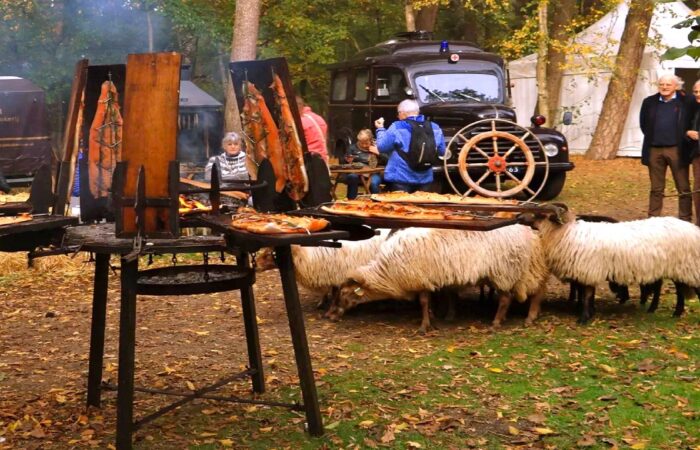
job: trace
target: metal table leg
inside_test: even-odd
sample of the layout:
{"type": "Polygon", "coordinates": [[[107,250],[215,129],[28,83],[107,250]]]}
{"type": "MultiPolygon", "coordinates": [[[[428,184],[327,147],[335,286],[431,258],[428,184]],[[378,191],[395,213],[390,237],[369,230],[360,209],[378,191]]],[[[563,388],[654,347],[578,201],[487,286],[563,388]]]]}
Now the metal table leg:
{"type": "MultiPolygon", "coordinates": [[[[261,393],[265,392],[264,377],[262,362],[255,304],[252,285],[240,290],[242,305],[245,330],[249,361],[249,367],[255,371],[252,376],[252,383],[254,392],[261,393]]],[[[244,252],[236,258],[238,265],[243,268],[250,269],[250,259],[249,254],[244,252]]]]}
{"type": "Polygon", "coordinates": [[[104,344],[106,320],[106,308],[108,284],[109,254],[98,253],[96,257],[94,281],[90,346],[88,378],[87,397],[87,405],[90,406],[100,407],[101,395],[101,385],[103,366],[104,344]]]}
{"type": "Polygon", "coordinates": [[[133,417],[135,350],[136,306],[137,289],[138,258],[131,261],[121,258],[121,304],[120,311],[119,344],[118,388],[117,397],[117,425],[116,446],[117,450],[132,450],[132,434],[134,430],[133,417]]]}
{"type": "Polygon", "coordinates": [[[323,434],[323,427],[308,346],[303,317],[298,295],[290,245],[275,247],[277,263],[280,273],[290,330],[301,387],[309,433],[314,436],[319,436],[323,434]]]}

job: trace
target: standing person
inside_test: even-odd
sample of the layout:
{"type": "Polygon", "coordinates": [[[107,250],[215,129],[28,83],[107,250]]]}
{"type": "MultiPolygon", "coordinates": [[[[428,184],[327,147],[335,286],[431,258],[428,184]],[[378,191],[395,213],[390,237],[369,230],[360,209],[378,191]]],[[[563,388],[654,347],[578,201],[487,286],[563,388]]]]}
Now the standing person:
{"type": "Polygon", "coordinates": [[[296,100],[301,118],[302,126],[307,146],[309,152],[319,154],[326,164],[328,164],[327,137],[327,125],[324,119],[319,115],[313,112],[300,96],[296,96],[296,100]]]}
{"type": "Polygon", "coordinates": [[[384,129],[384,118],[377,119],[374,124],[377,129],[377,147],[380,152],[390,154],[384,174],[384,180],[389,191],[404,191],[410,193],[420,190],[428,190],[433,181],[433,175],[432,164],[437,156],[445,154],[445,142],[443,133],[438,125],[427,120],[420,114],[419,105],[415,100],[408,99],[402,101],[397,108],[399,120],[392,123],[388,129],[384,129]],[[427,160],[419,158],[421,154],[428,156],[427,160]]]}
{"type": "Polygon", "coordinates": [[[689,103],[690,107],[687,117],[688,121],[686,134],[687,154],[692,163],[693,177],[693,185],[692,198],[695,211],[695,224],[700,226],[700,153],[699,149],[700,129],[700,79],[694,83],[692,90],[693,96],[689,103]]]}
{"type": "MultiPolygon", "coordinates": [[[[350,146],[345,155],[346,162],[351,163],[360,163],[367,167],[376,167],[379,161],[379,152],[375,144],[371,130],[367,129],[363,129],[358,133],[356,143],[350,146]],[[374,164],[370,163],[374,159],[374,164]]],[[[345,181],[347,185],[347,199],[354,199],[357,197],[361,174],[346,174],[345,181]]],[[[378,173],[374,173],[370,175],[370,193],[374,194],[380,192],[380,185],[382,181],[382,176],[378,173]]]]}
{"type": "Polygon", "coordinates": [[[688,221],[692,220],[692,200],[690,195],[689,168],[690,159],[684,139],[688,106],[683,93],[676,90],[680,85],[676,76],[671,74],[661,75],[658,81],[658,92],[644,99],[640,112],[640,126],[644,136],[642,151],[642,164],[648,166],[651,187],[650,190],[648,216],[660,216],[662,209],[667,167],[671,167],[671,171],[679,196],[679,218],[688,221]]]}

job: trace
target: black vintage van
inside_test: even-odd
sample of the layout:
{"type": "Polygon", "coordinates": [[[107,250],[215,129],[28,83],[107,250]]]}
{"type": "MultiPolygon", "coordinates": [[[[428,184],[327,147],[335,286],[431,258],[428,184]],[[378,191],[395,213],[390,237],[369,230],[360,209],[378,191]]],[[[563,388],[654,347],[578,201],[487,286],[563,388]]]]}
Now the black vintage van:
{"type": "Polygon", "coordinates": [[[492,196],[509,197],[519,192],[526,196],[546,200],[556,197],[563,188],[567,172],[575,167],[569,160],[567,141],[563,135],[555,130],[538,126],[545,121],[540,117],[533,117],[533,127],[524,128],[517,125],[515,112],[508,104],[508,81],[503,59],[467,43],[430,40],[430,35],[424,32],[406,33],[360,52],[348,60],[330,66],[331,76],[328,116],[330,150],[339,157],[353,141],[361,128],[374,129],[373,122],[383,116],[387,127],[395,120],[397,104],[407,98],[414,98],[421,106],[421,113],[441,127],[449,144],[445,162],[434,167],[436,174],[435,190],[446,192],[454,190],[492,196]]]}
{"type": "Polygon", "coordinates": [[[45,102],[45,98],[43,90],[28,80],[13,76],[0,76],[0,169],[10,182],[27,183],[33,175],[42,165],[50,163],[52,155],[45,102]]]}

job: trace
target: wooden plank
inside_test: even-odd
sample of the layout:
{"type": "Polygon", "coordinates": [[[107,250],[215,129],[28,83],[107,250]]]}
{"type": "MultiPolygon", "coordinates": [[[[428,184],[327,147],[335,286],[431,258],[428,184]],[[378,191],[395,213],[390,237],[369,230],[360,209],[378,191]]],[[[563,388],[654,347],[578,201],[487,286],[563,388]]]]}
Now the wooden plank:
{"type": "Polygon", "coordinates": [[[66,206],[69,202],[70,188],[72,184],[75,164],[76,135],[78,131],[80,111],[82,98],[86,83],[87,77],[88,59],[81,59],[76,63],[68,108],[68,112],[64,134],[64,140],[62,144],[61,161],[54,191],[56,195],[53,207],[53,214],[58,215],[65,215],[66,206]]]}
{"type": "MultiPolygon", "coordinates": [[[[122,158],[127,164],[127,170],[123,198],[133,198],[136,193],[136,180],[139,167],[144,166],[146,177],[146,198],[169,198],[169,162],[176,160],[176,147],[181,55],[176,53],[151,53],[128,55],[125,92],[122,158]]],[[[171,213],[169,207],[154,207],[148,206],[146,211],[145,222],[145,232],[148,237],[174,237],[178,230],[173,230],[170,218],[171,213]]],[[[120,238],[136,232],[134,207],[124,207],[117,213],[122,215],[123,230],[119,230],[120,238]]]]}

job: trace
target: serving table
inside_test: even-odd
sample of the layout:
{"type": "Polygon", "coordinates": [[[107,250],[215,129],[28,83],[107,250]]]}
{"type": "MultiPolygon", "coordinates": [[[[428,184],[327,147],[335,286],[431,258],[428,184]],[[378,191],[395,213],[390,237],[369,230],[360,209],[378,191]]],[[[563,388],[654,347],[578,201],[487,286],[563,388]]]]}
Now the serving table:
{"type": "Polygon", "coordinates": [[[371,175],[375,174],[379,174],[384,172],[385,167],[379,167],[371,168],[367,166],[360,168],[345,167],[342,166],[330,169],[330,173],[335,176],[332,183],[331,193],[334,200],[336,199],[336,192],[337,186],[340,181],[340,175],[347,174],[357,174],[367,194],[370,194],[371,175]]]}

